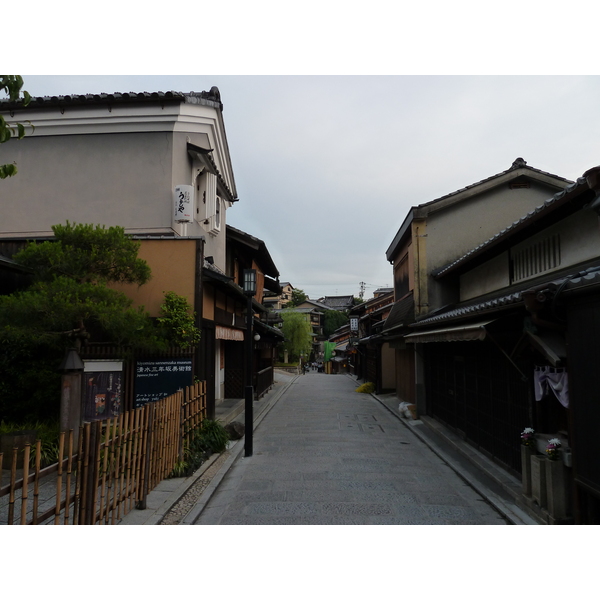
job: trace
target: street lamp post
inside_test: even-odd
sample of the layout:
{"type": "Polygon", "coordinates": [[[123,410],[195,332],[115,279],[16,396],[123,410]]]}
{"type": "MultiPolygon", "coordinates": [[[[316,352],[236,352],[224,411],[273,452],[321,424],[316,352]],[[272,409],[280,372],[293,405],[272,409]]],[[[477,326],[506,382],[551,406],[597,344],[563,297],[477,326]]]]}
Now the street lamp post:
{"type": "Polygon", "coordinates": [[[245,457],[251,457],[253,453],[253,391],[252,378],[253,356],[252,348],[253,346],[253,337],[252,333],[253,323],[253,318],[252,299],[256,292],[256,269],[245,269],[243,272],[243,291],[247,298],[246,348],[246,358],[247,362],[246,367],[245,408],[245,457]]]}

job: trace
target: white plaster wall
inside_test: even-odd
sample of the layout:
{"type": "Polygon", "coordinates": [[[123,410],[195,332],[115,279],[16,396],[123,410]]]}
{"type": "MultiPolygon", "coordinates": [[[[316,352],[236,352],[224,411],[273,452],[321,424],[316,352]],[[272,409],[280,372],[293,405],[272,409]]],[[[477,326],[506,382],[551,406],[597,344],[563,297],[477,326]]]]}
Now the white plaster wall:
{"type": "Polygon", "coordinates": [[[171,229],[171,204],[172,136],[164,132],[29,137],[0,146],[0,162],[16,160],[18,167],[17,175],[3,181],[0,187],[0,204],[2,208],[0,231],[4,234],[18,234],[27,232],[44,233],[51,231],[51,226],[65,221],[123,226],[130,231],[171,229]]]}
{"type": "Polygon", "coordinates": [[[503,252],[502,254],[474,269],[464,274],[460,279],[460,302],[464,301],[510,285],[509,270],[509,256],[508,252],[503,252]]]}

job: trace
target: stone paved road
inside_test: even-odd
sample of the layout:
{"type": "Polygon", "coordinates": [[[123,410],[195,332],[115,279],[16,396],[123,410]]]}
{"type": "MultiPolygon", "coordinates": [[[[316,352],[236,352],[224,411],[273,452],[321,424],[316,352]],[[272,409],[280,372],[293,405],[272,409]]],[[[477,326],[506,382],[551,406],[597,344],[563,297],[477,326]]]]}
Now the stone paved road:
{"type": "Polygon", "coordinates": [[[298,377],[254,432],[254,456],[239,459],[233,466],[197,520],[197,524],[505,524],[505,520],[391,413],[370,395],[355,393],[357,383],[347,376],[311,373],[298,377]]]}

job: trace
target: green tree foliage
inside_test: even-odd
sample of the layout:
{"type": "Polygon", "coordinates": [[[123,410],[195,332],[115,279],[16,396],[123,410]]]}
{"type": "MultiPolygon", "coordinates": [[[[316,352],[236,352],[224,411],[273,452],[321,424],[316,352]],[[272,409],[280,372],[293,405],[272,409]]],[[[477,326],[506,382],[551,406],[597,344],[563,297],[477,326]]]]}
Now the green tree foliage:
{"type": "Polygon", "coordinates": [[[68,223],[52,227],[56,239],[39,243],[33,242],[13,256],[13,260],[33,271],[33,283],[28,289],[0,298],[0,323],[5,335],[15,334],[50,343],[52,339],[71,337],[79,341],[92,337],[99,341],[147,346],[153,336],[151,320],[142,309],[132,309],[132,301],[124,294],[107,286],[110,282],[144,283],[150,279],[150,269],[146,262],[136,257],[141,243],[126,237],[123,228],[68,223]]]}
{"type": "Polygon", "coordinates": [[[324,330],[323,332],[326,337],[330,336],[338,329],[349,322],[349,317],[343,312],[338,311],[334,310],[327,310],[323,312],[324,316],[324,330]]]}
{"type": "Polygon", "coordinates": [[[200,339],[200,331],[195,324],[195,315],[186,298],[178,295],[174,292],[170,291],[165,294],[165,301],[161,307],[161,314],[157,321],[164,328],[166,337],[170,338],[179,346],[185,347],[197,345],[200,339]]]}
{"type": "Polygon", "coordinates": [[[0,298],[0,366],[2,370],[0,389],[0,415],[10,415],[14,418],[46,418],[57,415],[60,398],[60,375],[57,370],[66,347],[80,344],[85,340],[106,342],[138,348],[161,349],[171,343],[142,308],[133,308],[131,300],[123,293],[109,287],[110,282],[127,282],[141,284],[150,278],[150,267],[137,257],[139,243],[126,237],[122,228],[106,228],[99,226],[68,224],[53,227],[56,240],[30,244],[12,258],[32,271],[32,283],[28,288],[0,298]]]}
{"type": "Polygon", "coordinates": [[[282,330],[285,340],[284,345],[284,349],[288,351],[289,355],[292,360],[298,359],[302,352],[307,357],[312,347],[312,328],[308,320],[306,314],[290,310],[285,310],[280,313],[283,320],[282,330]]]}
{"type": "MultiPolygon", "coordinates": [[[[12,101],[18,101],[23,95],[23,106],[27,106],[30,102],[31,98],[30,94],[26,91],[22,89],[24,83],[22,77],[17,75],[0,75],[0,92],[4,92],[8,95],[8,99],[12,101]]],[[[0,143],[4,143],[14,137],[21,140],[25,135],[25,126],[21,123],[17,122],[13,124],[6,121],[2,115],[0,115],[0,143]]],[[[17,168],[15,163],[10,164],[0,165],[0,179],[4,179],[12,176],[17,173],[17,168]]],[[[34,125],[28,122],[32,129],[34,125]]]]}
{"type": "Polygon", "coordinates": [[[107,228],[100,225],[94,226],[90,224],[72,224],[68,222],[64,225],[56,225],[52,227],[55,240],[29,244],[26,248],[15,255],[13,259],[20,264],[31,269],[37,281],[51,281],[58,277],[66,277],[79,283],[101,284],[112,282],[145,284],[150,278],[151,274],[149,265],[137,256],[141,243],[125,236],[124,228],[116,226],[107,228]]]}
{"type": "Polygon", "coordinates": [[[290,308],[296,307],[301,304],[308,299],[308,295],[304,293],[304,291],[300,289],[294,289],[291,295],[291,299],[286,306],[290,308]]]}

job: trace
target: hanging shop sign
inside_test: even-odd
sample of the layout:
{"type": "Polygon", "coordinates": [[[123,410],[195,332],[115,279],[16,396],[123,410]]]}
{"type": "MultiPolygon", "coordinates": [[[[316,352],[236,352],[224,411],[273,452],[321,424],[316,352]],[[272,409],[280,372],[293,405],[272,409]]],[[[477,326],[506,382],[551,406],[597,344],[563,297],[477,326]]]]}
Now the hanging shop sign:
{"type": "Polygon", "coordinates": [[[244,332],[241,330],[217,325],[215,328],[215,338],[218,339],[233,341],[244,341],[244,332]]]}

